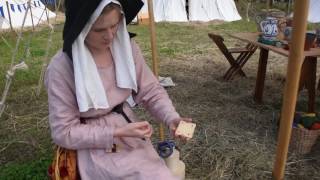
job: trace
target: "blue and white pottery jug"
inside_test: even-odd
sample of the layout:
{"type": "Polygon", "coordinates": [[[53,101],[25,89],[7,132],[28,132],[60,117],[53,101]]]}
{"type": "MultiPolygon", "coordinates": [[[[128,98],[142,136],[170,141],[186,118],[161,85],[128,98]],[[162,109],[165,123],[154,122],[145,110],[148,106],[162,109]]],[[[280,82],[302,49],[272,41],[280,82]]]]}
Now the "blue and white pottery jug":
{"type": "Polygon", "coordinates": [[[260,27],[263,34],[263,38],[270,40],[275,40],[278,34],[278,20],[275,18],[271,17],[267,17],[266,19],[261,21],[260,23],[260,27]]]}

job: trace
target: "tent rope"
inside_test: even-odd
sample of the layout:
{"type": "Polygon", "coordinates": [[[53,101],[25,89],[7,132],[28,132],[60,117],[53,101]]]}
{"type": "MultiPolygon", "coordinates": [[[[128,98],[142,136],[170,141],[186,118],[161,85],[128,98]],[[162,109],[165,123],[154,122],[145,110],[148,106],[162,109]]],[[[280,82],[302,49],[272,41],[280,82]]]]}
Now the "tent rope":
{"type": "MultiPolygon", "coordinates": [[[[49,53],[52,43],[52,37],[54,32],[54,27],[51,23],[50,25],[49,19],[48,12],[46,12],[47,16],[47,18],[48,26],[49,26],[51,30],[49,34],[49,38],[48,38],[46,50],[45,57],[43,62],[41,71],[36,94],[38,97],[41,93],[41,92],[44,80],[45,72],[47,68],[49,60],[49,53]]],[[[56,15],[56,19],[55,17],[54,22],[56,22],[57,21],[58,11],[60,7],[61,3],[59,1],[58,5],[55,10],[56,15]]],[[[47,8],[44,9],[47,11],[47,8]]]]}
{"type": "Polygon", "coordinates": [[[12,47],[8,42],[2,35],[1,38],[2,40],[8,48],[12,51],[12,47]]]}
{"type": "Polygon", "coordinates": [[[24,15],[24,17],[20,31],[18,34],[18,38],[17,39],[15,48],[12,56],[9,70],[7,71],[6,78],[5,88],[4,89],[0,103],[0,117],[1,117],[4,110],[6,98],[7,98],[10,87],[12,83],[13,77],[14,79],[15,71],[18,69],[23,69],[27,66],[23,65],[25,63],[14,65],[15,60],[17,55],[19,46],[22,38],[22,33],[25,23],[28,11],[30,7],[28,4],[28,7],[24,15]]]}
{"type": "MultiPolygon", "coordinates": [[[[12,56],[11,61],[10,69],[12,69],[13,68],[17,53],[18,53],[18,49],[22,38],[22,34],[26,19],[27,15],[28,12],[31,7],[28,4],[28,7],[24,15],[24,17],[21,28],[20,29],[20,33],[19,31],[18,36],[16,44],[15,49],[12,56]]],[[[31,0],[29,0],[30,3],[31,0]]]]}
{"type": "MultiPolygon", "coordinates": [[[[24,70],[29,68],[25,62],[30,56],[31,55],[30,51],[30,47],[31,41],[35,33],[34,29],[33,30],[29,37],[24,49],[23,57],[19,62],[18,64],[15,64],[16,59],[21,41],[23,38],[23,31],[25,24],[26,18],[29,10],[30,12],[31,10],[31,0],[28,1],[28,6],[24,15],[24,18],[16,41],[16,45],[12,55],[10,66],[10,67],[6,74],[6,79],[5,86],[0,103],[0,117],[2,116],[3,112],[4,112],[6,99],[9,93],[10,87],[12,84],[13,78],[14,80],[16,70],[24,70]]],[[[8,42],[1,36],[2,39],[5,44],[12,50],[12,48],[8,42]]],[[[31,17],[33,20],[33,16],[31,13],[31,17]]],[[[33,21],[32,19],[32,23],[33,27],[34,27],[33,21]]],[[[47,18],[49,18],[48,15],[47,13],[47,18]]],[[[44,11],[46,10],[45,8],[44,11]]],[[[51,27],[53,26],[48,26],[51,27]]]]}
{"type": "Polygon", "coordinates": [[[13,79],[15,74],[16,70],[20,70],[27,69],[28,67],[25,63],[23,60],[21,63],[17,64],[11,68],[11,69],[7,71],[6,76],[6,82],[2,98],[0,102],[0,118],[4,110],[6,97],[8,96],[8,93],[13,79]]]}
{"type": "Polygon", "coordinates": [[[49,51],[51,47],[52,41],[52,36],[54,32],[54,28],[50,23],[49,26],[51,29],[47,43],[46,51],[44,60],[42,64],[42,67],[39,80],[38,83],[38,85],[36,95],[38,96],[40,95],[43,84],[45,72],[47,68],[49,59],[48,56],[49,58],[49,51]]]}

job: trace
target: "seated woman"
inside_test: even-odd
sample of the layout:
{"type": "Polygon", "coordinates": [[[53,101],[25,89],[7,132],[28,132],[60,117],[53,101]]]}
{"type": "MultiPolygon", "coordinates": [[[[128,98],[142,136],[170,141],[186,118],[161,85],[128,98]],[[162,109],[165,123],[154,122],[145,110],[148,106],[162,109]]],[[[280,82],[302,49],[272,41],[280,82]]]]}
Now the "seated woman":
{"type": "Polygon", "coordinates": [[[126,21],[130,22],[136,15],[144,3],[139,0],[65,0],[66,20],[63,35],[64,41],[63,48],[52,59],[46,72],[45,81],[48,93],[49,109],[49,120],[53,141],[58,145],[65,148],[77,150],[77,159],[80,176],[84,180],[90,179],[94,180],[107,179],[167,180],[175,179],[163,161],[155,151],[149,139],[153,131],[151,125],[146,121],[139,121],[132,111],[130,104],[134,102],[143,106],[158,120],[167,125],[173,135],[179,121],[192,121],[188,118],[181,118],[173,106],[165,90],[160,86],[158,81],[146,64],[138,46],[129,36],[126,27],[126,21]],[[112,109],[123,103],[124,115],[116,113],[112,109]]]}

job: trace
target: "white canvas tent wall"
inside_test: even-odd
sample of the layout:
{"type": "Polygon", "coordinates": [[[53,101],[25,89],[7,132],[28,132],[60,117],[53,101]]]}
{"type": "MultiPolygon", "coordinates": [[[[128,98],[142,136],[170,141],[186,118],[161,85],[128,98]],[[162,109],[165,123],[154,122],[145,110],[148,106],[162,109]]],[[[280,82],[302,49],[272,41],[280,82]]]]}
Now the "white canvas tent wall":
{"type": "MultiPolygon", "coordinates": [[[[14,28],[18,28],[22,26],[23,21],[28,5],[28,0],[1,0],[0,3],[0,30],[3,29],[9,29],[10,27],[8,8],[7,9],[6,1],[8,1],[9,8],[11,19],[12,27],[14,28]]],[[[29,9],[28,11],[24,27],[28,27],[32,26],[32,19],[35,26],[36,25],[42,22],[47,21],[47,17],[52,18],[56,16],[55,13],[52,12],[47,9],[47,13],[46,13],[44,4],[39,0],[31,0],[30,4],[31,8],[31,12],[29,9]]]]}
{"type": "Polygon", "coordinates": [[[189,20],[192,21],[209,21],[214,20],[233,21],[240,20],[241,18],[237,10],[234,0],[189,0],[189,20]]]}
{"type": "Polygon", "coordinates": [[[308,21],[312,23],[316,23],[320,22],[320,0],[311,0],[310,3],[309,8],[308,21]]]}
{"type": "MultiPolygon", "coordinates": [[[[187,22],[188,20],[186,10],[186,1],[184,0],[153,0],[154,18],[156,23],[157,22],[163,21],[176,22],[187,22]]],[[[147,0],[144,0],[146,5],[147,0]]]]}

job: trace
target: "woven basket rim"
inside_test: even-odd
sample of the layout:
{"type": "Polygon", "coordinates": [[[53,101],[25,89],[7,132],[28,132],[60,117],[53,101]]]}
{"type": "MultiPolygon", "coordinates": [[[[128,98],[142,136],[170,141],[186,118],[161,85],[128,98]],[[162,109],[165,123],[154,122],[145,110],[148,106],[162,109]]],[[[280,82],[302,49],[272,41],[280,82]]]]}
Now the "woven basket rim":
{"type": "Polygon", "coordinates": [[[293,127],[291,136],[290,145],[290,150],[291,150],[300,154],[306,154],[310,152],[313,146],[316,142],[320,134],[320,129],[318,130],[310,130],[305,128],[293,127]]]}

